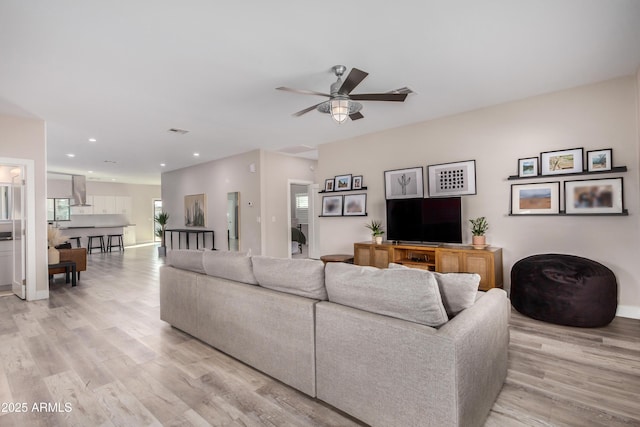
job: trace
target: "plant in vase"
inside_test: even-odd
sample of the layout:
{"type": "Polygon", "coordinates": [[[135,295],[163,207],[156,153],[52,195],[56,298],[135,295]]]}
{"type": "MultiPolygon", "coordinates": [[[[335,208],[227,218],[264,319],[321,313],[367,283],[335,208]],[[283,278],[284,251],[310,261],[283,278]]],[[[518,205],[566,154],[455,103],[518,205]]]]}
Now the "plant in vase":
{"type": "Polygon", "coordinates": [[[365,227],[371,231],[372,233],[372,240],[377,244],[381,244],[382,242],[382,234],[383,236],[384,232],[382,229],[382,224],[380,221],[372,220],[371,223],[365,225],[365,227]]]}
{"type": "Polygon", "coordinates": [[[472,244],[474,248],[479,249],[486,247],[486,238],[485,234],[489,227],[485,217],[480,217],[469,220],[472,226],[471,228],[472,236],[472,244]]]}
{"type": "Polygon", "coordinates": [[[53,227],[49,226],[47,230],[48,252],[48,264],[58,264],[60,261],[60,257],[59,252],[55,247],[66,242],[67,238],[63,235],[58,228],[53,227]]]}
{"type": "Polygon", "coordinates": [[[161,237],[161,245],[158,249],[159,256],[163,256],[166,255],[165,237],[165,233],[168,222],[170,215],[166,212],[163,211],[154,216],[154,220],[157,224],[155,232],[156,236],[161,237]]]}

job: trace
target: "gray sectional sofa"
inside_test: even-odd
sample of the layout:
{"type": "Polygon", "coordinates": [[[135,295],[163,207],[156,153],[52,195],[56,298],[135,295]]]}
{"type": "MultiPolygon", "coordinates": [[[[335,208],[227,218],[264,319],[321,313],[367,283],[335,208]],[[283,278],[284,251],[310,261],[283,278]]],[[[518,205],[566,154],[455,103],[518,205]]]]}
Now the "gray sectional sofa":
{"type": "Polygon", "coordinates": [[[440,274],[398,266],[382,270],[339,263],[324,264],[320,261],[280,259],[229,252],[176,250],[168,252],[167,263],[160,271],[160,313],[161,319],[247,364],[311,396],[319,399],[373,426],[469,426],[482,425],[506,378],[507,362],[509,304],[504,290],[493,289],[485,293],[476,292],[479,276],[463,274],[440,274]]]}

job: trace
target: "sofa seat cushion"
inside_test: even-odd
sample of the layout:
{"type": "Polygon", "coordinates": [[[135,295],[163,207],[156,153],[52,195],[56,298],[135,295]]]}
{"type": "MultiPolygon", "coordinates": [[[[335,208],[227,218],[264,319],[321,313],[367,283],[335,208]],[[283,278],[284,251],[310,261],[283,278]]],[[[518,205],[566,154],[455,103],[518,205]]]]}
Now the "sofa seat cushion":
{"type": "Polygon", "coordinates": [[[253,285],[259,284],[254,276],[251,257],[248,253],[225,251],[203,251],[203,264],[205,272],[208,275],[225,279],[253,285]]]}
{"type": "Polygon", "coordinates": [[[203,251],[193,250],[171,250],[167,252],[167,259],[166,264],[182,270],[186,270],[195,272],[205,274],[203,262],[203,251]]]}
{"type": "Polygon", "coordinates": [[[436,279],[432,273],[428,271],[415,269],[378,269],[374,267],[364,267],[342,263],[328,263],[325,268],[326,287],[329,301],[371,312],[414,322],[434,327],[440,326],[448,321],[448,316],[444,307],[436,279]]]}
{"type": "Polygon", "coordinates": [[[254,273],[259,285],[266,288],[314,299],[323,300],[327,300],[327,293],[325,285],[324,263],[318,260],[304,259],[293,259],[277,258],[262,256],[255,256],[252,258],[254,273]]]}

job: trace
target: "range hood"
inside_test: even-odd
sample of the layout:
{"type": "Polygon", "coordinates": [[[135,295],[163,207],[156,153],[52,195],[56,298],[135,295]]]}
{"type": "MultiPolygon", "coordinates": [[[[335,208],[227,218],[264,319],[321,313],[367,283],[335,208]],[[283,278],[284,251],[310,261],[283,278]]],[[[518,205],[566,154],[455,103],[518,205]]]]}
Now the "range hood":
{"type": "Polygon", "coordinates": [[[86,203],[86,177],[82,175],[72,175],[72,194],[73,202],[70,206],[91,206],[86,203]]]}

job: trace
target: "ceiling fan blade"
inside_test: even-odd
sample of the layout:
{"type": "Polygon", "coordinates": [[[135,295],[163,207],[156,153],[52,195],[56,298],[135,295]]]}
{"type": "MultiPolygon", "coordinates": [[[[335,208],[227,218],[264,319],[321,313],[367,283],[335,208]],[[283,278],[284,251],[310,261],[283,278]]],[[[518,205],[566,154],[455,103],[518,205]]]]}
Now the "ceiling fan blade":
{"type": "Polygon", "coordinates": [[[349,95],[350,100],[363,101],[391,101],[402,102],[407,98],[407,93],[381,93],[377,94],[357,94],[349,95]]]}
{"type": "Polygon", "coordinates": [[[404,87],[390,91],[387,93],[404,94],[402,93],[407,94],[415,93],[413,90],[406,86],[404,87]]]}
{"type": "Polygon", "coordinates": [[[330,97],[330,95],[328,94],[310,90],[296,89],[285,87],[279,87],[275,90],[280,90],[292,92],[300,94],[317,95],[321,96],[330,97]]]}
{"type": "Polygon", "coordinates": [[[315,109],[320,105],[328,101],[323,101],[325,102],[322,102],[304,109],[292,114],[293,116],[298,117],[307,113],[315,109]]]}
{"type": "Polygon", "coordinates": [[[349,116],[351,120],[356,120],[360,119],[364,117],[360,112],[357,112],[350,115],[349,116]]]}
{"type": "Polygon", "coordinates": [[[338,91],[340,94],[347,95],[368,76],[368,73],[363,71],[353,67],[351,71],[344,82],[338,91]]]}

